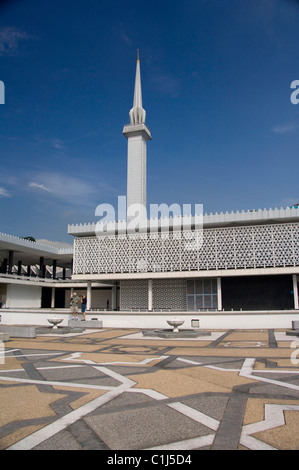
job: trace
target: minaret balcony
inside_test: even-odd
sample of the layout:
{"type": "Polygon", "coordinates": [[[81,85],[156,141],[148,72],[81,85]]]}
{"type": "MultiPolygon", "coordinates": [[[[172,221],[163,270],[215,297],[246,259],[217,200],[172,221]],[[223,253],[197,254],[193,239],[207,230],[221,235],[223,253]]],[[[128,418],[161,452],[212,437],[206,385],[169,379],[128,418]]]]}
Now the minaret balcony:
{"type": "Polygon", "coordinates": [[[123,135],[127,138],[142,135],[146,141],[151,140],[152,140],[151,133],[147,126],[144,124],[137,124],[135,125],[129,124],[124,126],[123,131],[123,135]]]}

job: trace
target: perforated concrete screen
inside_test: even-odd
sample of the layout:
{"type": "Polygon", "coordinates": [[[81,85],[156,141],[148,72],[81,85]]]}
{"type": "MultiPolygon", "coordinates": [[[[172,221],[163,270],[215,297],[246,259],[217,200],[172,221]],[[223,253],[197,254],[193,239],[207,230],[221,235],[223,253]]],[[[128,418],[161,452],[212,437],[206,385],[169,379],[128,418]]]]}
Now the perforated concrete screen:
{"type": "MultiPolygon", "coordinates": [[[[261,268],[274,267],[299,266],[299,223],[286,223],[284,224],[276,224],[207,229],[203,230],[203,240],[193,249],[186,249],[186,240],[184,236],[179,237],[173,231],[168,234],[156,233],[93,237],[84,237],[75,239],[74,248],[74,274],[107,273],[164,272],[202,270],[261,268]]],[[[202,237],[199,231],[198,240],[202,237]]]]}

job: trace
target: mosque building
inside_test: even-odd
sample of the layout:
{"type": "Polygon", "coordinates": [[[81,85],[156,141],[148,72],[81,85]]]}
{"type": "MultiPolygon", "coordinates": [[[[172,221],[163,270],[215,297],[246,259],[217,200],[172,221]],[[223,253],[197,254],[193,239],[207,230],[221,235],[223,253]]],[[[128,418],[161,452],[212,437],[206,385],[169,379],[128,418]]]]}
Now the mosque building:
{"type": "Polygon", "coordinates": [[[68,308],[68,297],[73,290],[87,294],[87,314],[102,320],[106,326],[150,327],[156,326],[169,315],[181,315],[191,324],[201,321],[204,327],[289,327],[298,314],[299,236],[299,209],[296,205],[288,208],[207,214],[200,213],[176,214],[169,211],[165,217],[147,217],[146,189],[147,147],[152,138],[146,123],[146,113],[142,104],[140,61],[138,56],[137,60],[133,106],[129,113],[130,123],[124,126],[123,134],[127,140],[127,185],[126,206],[122,208],[122,216],[114,220],[68,225],[68,233],[74,237],[73,249],[65,250],[39,246],[0,233],[0,262],[2,266],[0,281],[0,300],[3,295],[5,307],[0,313],[11,313],[21,307],[24,302],[28,308],[32,308],[28,287],[36,287],[34,308],[68,308]],[[34,281],[28,274],[32,265],[40,267],[34,281]],[[45,256],[51,266],[47,278],[44,274],[45,256]],[[62,274],[61,279],[57,279],[56,272],[59,264],[62,274]],[[69,277],[65,275],[65,268],[71,269],[69,277]],[[28,257],[28,264],[24,267],[24,262],[28,257]]]}
{"type": "MultiPolygon", "coordinates": [[[[298,309],[299,239],[299,208],[293,208],[202,215],[202,226],[198,227],[193,215],[187,233],[193,239],[203,241],[194,245],[194,249],[186,249],[186,231],[183,226],[183,218],[167,218],[169,231],[165,234],[163,227],[163,219],[158,220],[156,230],[151,230],[151,219],[146,220],[146,229],[138,233],[127,233],[125,220],[110,225],[113,230],[109,235],[109,224],[106,231],[99,231],[99,224],[82,224],[69,226],[68,231],[74,238],[74,253],[73,280],[85,280],[90,284],[95,281],[110,281],[115,284],[113,306],[122,311],[136,309],[150,312],[168,310],[205,312],[212,311],[281,310],[298,309]]],[[[140,62],[138,57],[137,61],[133,107],[130,111],[130,124],[124,126],[123,133],[128,141],[127,170],[127,210],[134,207],[146,208],[146,172],[147,142],[151,140],[151,134],[145,123],[146,113],[142,106],[140,62]]],[[[140,212],[142,221],[144,214],[140,212]]]]}

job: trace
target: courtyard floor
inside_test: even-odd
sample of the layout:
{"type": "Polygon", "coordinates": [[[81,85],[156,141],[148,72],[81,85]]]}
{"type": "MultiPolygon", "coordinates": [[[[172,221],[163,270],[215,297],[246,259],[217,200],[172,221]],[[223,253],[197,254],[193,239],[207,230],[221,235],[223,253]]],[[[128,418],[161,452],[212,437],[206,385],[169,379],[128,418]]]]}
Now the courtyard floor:
{"type": "Polygon", "coordinates": [[[149,450],[157,452],[208,450],[299,450],[299,341],[299,337],[286,335],[286,330],[212,330],[210,336],[179,340],[144,337],[139,329],[104,329],[98,330],[86,330],[82,333],[59,335],[52,334],[38,336],[33,339],[12,339],[4,344],[5,351],[0,352],[0,450],[89,450],[130,451],[149,450]]]}

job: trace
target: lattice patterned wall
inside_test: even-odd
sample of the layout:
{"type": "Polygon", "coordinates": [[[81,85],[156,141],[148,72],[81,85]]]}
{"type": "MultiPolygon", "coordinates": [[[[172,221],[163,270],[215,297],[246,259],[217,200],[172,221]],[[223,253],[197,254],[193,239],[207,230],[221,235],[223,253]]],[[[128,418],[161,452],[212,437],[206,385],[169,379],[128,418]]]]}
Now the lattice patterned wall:
{"type": "MultiPolygon", "coordinates": [[[[184,271],[219,269],[228,269],[299,266],[299,223],[206,229],[203,233],[203,241],[202,246],[194,250],[186,249],[186,240],[182,237],[178,238],[178,234],[174,232],[166,235],[162,233],[125,235],[101,237],[84,237],[75,239],[74,248],[74,274],[103,273],[116,273],[184,271]]],[[[197,235],[199,241],[202,233],[198,231],[197,235]]]]}
{"type": "Polygon", "coordinates": [[[170,279],[166,280],[153,280],[153,309],[173,309],[186,310],[186,280],[178,279],[170,279]]]}
{"type": "Polygon", "coordinates": [[[148,280],[135,280],[133,281],[121,281],[120,286],[120,309],[123,310],[128,309],[132,309],[132,305],[136,309],[148,309],[148,280]]]}

